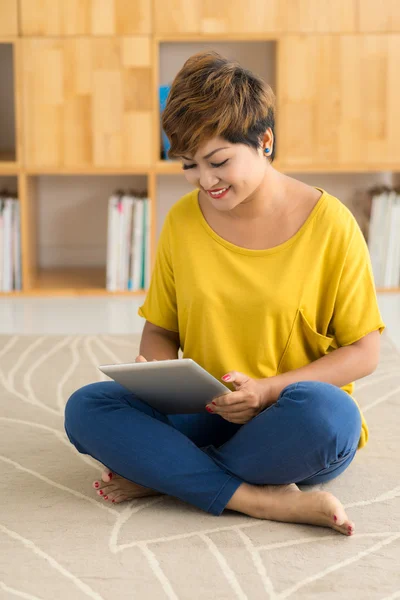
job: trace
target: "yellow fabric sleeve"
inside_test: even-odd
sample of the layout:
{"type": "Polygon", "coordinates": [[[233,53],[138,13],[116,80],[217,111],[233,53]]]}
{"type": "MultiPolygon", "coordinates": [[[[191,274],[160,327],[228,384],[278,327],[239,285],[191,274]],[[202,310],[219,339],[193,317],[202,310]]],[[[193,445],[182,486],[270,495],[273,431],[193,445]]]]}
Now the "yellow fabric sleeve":
{"type": "Polygon", "coordinates": [[[149,288],[144,304],[138,310],[139,315],[155,325],[171,331],[178,332],[177,302],[174,275],[171,257],[170,230],[170,222],[169,215],[167,215],[161,231],[158,243],[154,267],[149,288]]]}
{"type": "Polygon", "coordinates": [[[357,341],[369,333],[378,329],[382,333],[385,328],[378,305],[374,280],[368,247],[364,237],[357,223],[355,223],[355,228],[348,247],[338,285],[333,315],[329,328],[335,336],[339,346],[349,345],[357,341]]]}

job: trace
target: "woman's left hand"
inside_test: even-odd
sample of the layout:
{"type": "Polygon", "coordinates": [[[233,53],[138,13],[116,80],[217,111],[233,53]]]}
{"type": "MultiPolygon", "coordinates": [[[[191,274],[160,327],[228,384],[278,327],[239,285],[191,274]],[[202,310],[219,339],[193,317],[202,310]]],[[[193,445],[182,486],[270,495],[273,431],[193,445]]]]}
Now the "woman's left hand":
{"type": "Polygon", "coordinates": [[[214,398],[212,402],[206,406],[209,411],[219,415],[227,421],[238,424],[243,424],[248,422],[268,405],[265,381],[254,379],[240,372],[232,371],[225,375],[221,379],[227,382],[232,382],[235,388],[233,392],[214,398]]]}

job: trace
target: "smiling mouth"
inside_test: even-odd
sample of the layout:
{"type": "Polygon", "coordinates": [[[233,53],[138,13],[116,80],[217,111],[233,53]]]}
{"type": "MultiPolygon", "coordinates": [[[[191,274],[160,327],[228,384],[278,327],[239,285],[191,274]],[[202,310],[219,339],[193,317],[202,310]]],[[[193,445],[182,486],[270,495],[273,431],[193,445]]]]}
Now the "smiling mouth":
{"type": "Polygon", "coordinates": [[[229,186],[225,188],[221,188],[220,190],[216,191],[207,191],[207,192],[210,196],[214,198],[218,198],[226,194],[229,190],[231,186],[229,186]]]}

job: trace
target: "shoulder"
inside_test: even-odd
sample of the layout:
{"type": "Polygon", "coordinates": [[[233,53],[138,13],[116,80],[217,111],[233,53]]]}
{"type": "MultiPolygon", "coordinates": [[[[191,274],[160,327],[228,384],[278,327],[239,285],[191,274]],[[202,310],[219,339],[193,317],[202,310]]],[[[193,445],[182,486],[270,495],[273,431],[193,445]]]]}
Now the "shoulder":
{"type": "Polygon", "coordinates": [[[326,235],[332,239],[335,239],[343,244],[349,244],[354,237],[362,234],[360,227],[354,215],[348,207],[338,198],[327,191],[323,189],[323,202],[317,216],[319,224],[323,227],[326,235]]]}

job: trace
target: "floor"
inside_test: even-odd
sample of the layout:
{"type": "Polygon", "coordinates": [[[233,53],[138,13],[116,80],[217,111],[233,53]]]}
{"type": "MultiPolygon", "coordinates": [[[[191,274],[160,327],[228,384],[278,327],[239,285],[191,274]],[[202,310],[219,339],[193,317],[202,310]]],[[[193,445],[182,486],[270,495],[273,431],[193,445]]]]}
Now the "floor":
{"type": "MultiPolygon", "coordinates": [[[[137,296],[130,298],[124,296],[116,297],[88,297],[26,298],[6,297],[0,298],[0,334],[95,334],[99,333],[110,334],[126,334],[141,333],[145,321],[137,315],[137,310],[144,300],[144,296],[137,296]]],[[[400,294],[379,294],[378,299],[382,315],[390,337],[400,351],[400,294]]]]}

